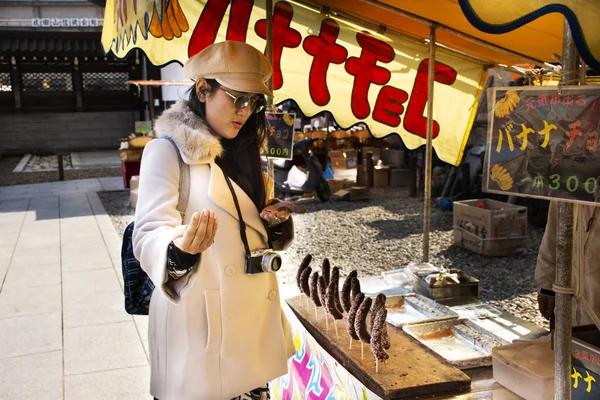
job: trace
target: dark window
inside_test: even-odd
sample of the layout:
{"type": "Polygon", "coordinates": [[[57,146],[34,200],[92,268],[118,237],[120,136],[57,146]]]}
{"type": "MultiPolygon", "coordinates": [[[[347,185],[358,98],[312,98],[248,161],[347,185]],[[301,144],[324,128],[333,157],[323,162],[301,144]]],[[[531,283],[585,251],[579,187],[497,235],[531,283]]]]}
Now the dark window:
{"type": "Polygon", "coordinates": [[[22,74],[23,92],[39,93],[56,92],[73,92],[72,76],[70,73],[62,72],[27,72],[22,74]]]}
{"type": "Polygon", "coordinates": [[[128,72],[83,72],[83,88],[84,92],[129,92],[129,86],[127,83],[129,76],[128,72]]]}
{"type": "Polygon", "coordinates": [[[6,72],[0,72],[0,92],[12,92],[12,85],[11,80],[10,73],[6,72]]]}

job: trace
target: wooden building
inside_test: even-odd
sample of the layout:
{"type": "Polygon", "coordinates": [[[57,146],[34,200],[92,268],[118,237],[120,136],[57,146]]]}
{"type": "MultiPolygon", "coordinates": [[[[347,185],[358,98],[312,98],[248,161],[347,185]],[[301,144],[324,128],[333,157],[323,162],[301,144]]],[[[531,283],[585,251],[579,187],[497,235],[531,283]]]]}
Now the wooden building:
{"type": "Polygon", "coordinates": [[[27,6],[18,5],[13,1],[0,1],[0,73],[0,151],[1,155],[32,153],[50,154],[58,152],[118,148],[120,139],[134,131],[134,121],[144,119],[143,92],[127,84],[128,80],[155,78],[160,79],[160,71],[148,64],[149,70],[145,73],[144,54],[134,50],[123,60],[116,59],[112,54],[105,55],[100,40],[104,10],[102,2],[74,0],[67,1],[45,1],[27,2],[27,6]]]}

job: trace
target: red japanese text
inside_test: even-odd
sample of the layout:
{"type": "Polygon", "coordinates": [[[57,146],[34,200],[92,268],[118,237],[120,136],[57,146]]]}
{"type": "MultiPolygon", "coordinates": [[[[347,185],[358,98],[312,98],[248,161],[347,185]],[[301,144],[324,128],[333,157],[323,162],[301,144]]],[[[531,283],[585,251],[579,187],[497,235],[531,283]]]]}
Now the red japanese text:
{"type": "MultiPolygon", "coordinates": [[[[423,60],[419,66],[417,74],[407,109],[407,113],[404,122],[404,128],[409,132],[424,138],[426,137],[426,131],[427,119],[423,115],[427,101],[427,96],[428,66],[429,60],[423,60]]],[[[451,86],[455,81],[458,73],[450,66],[440,63],[435,62],[435,66],[434,81],[451,86]]],[[[438,121],[433,121],[433,125],[432,138],[436,138],[440,131],[440,127],[438,121]]]]}
{"type": "Polygon", "coordinates": [[[357,41],[362,49],[360,57],[351,57],[346,61],[345,68],[347,72],[355,77],[352,91],[351,106],[352,111],[355,117],[362,119],[367,118],[371,111],[368,99],[368,93],[371,83],[382,85],[386,84],[391,78],[391,73],[386,69],[377,65],[378,61],[389,63],[394,59],[395,55],[393,48],[386,43],[373,37],[366,33],[357,33],[357,41]]]}
{"type": "Polygon", "coordinates": [[[335,43],[339,33],[339,26],[334,20],[327,18],[322,21],[319,36],[309,36],[304,40],[303,47],[306,52],[314,57],[309,74],[309,90],[311,98],[316,105],[323,106],[329,103],[330,99],[330,94],[328,89],[326,80],[328,68],[330,63],[341,64],[347,59],[347,50],[342,46],[335,43]]]}
{"type": "Polygon", "coordinates": [[[224,17],[227,7],[231,4],[231,8],[228,26],[227,35],[227,40],[245,41],[248,29],[251,12],[254,4],[254,0],[238,0],[231,2],[229,0],[208,0],[199,18],[190,41],[188,49],[188,56],[191,57],[210,45],[215,42],[219,27],[224,17]]]}
{"type": "MultiPolygon", "coordinates": [[[[293,48],[300,46],[302,40],[302,36],[298,31],[290,27],[293,16],[293,8],[289,3],[280,1],[275,6],[273,21],[273,42],[272,46],[273,62],[273,90],[280,89],[283,85],[283,78],[281,70],[281,59],[284,47],[293,48]]],[[[255,31],[261,38],[266,39],[266,20],[262,19],[255,24],[255,31]]]]}

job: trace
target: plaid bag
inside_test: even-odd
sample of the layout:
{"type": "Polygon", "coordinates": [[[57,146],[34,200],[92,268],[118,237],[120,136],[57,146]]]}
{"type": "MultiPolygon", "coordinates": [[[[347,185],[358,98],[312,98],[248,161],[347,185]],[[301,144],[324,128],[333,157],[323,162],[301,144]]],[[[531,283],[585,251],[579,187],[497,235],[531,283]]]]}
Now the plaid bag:
{"type": "MultiPolygon", "coordinates": [[[[141,266],[139,262],[134,256],[132,237],[134,228],[134,222],[131,222],[126,228],[123,235],[121,253],[122,269],[124,284],[124,302],[126,313],[134,315],[148,315],[150,299],[155,286],[141,266]]],[[[189,178],[189,166],[183,162],[178,148],[171,138],[167,137],[162,137],[168,140],[173,146],[177,154],[180,169],[179,188],[179,198],[177,209],[181,214],[183,219],[188,200],[190,183],[189,178]]]]}

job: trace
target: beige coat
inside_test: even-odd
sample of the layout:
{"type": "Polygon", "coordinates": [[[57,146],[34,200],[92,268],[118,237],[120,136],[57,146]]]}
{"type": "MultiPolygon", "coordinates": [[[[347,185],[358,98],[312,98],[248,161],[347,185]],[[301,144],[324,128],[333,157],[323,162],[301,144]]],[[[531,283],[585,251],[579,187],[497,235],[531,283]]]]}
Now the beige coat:
{"type": "MultiPolygon", "coordinates": [[[[600,215],[597,211],[597,207],[589,206],[576,206],[574,242],[573,265],[573,285],[577,293],[588,302],[596,314],[600,314],[600,221],[596,220],[600,215]],[[583,270],[581,268],[582,262],[585,266],[583,270]]],[[[542,288],[551,290],[555,280],[556,250],[557,232],[556,228],[557,218],[557,210],[556,203],[552,202],[549,209],[548,220],[538,257],[535,276],[538,292],[542,288]]],[[[573,301],[573,326],[579,325],[592,324],[592,320],[583,306],[581,299],[573,301]]]]}
{"type": "MultiPolygon", "coordinates": [[[[287,373],[287,359],[295,353],[289,324],[281,309],[276,275],[269,273],[244,275],[244,250],[240,236],[237,211],[222,172],[213,159],[223,151],[219,140],[210,134],[203,122],[192,113],[184,101],[175,104],[156,121],[155,130],[158,136],[171,136],[177,144],[184,160],[190,167],[190,193],[184,224],[194,212],[207,208],[215,211],[220,224],[213,246],[201,255],[199,262],[187,276],[175,281],[166,272],[167,247],[174,238],[174,228],[182,223],[177,209],[179,168],[176,153],[167,140],[152,140],[145,149],[141,165],[139,193],[133,238],[135,256],[156,285],[151,301],[149,315],[149,341],[151,365],[151,394],[161,400],[230,399],[287,373]]],[[[254,204],[242,189],[233,183],[247,227],[247,235],[251,250],[267,247],[267,234],[254,204]]]]}

